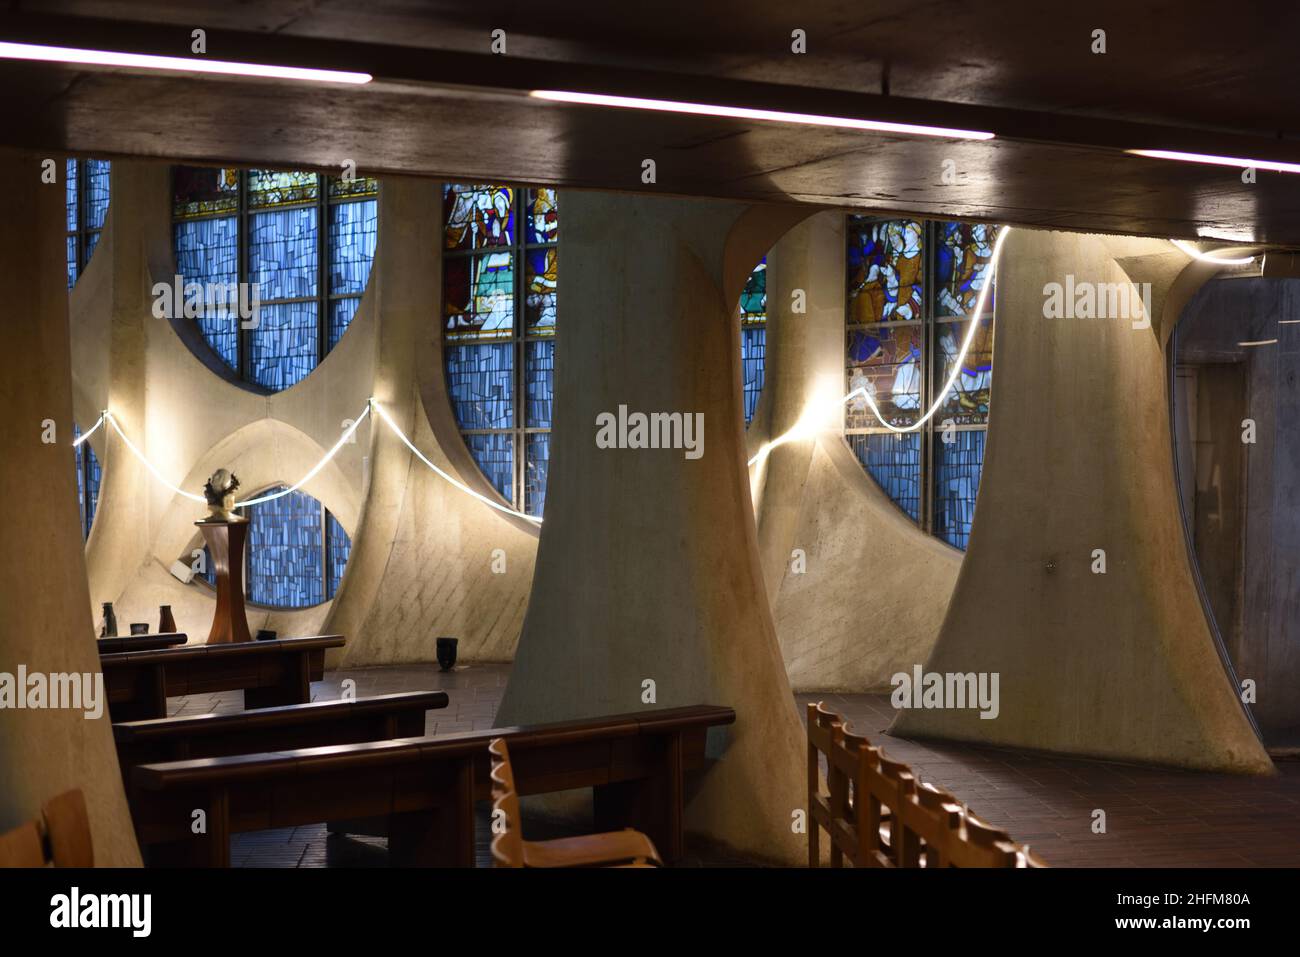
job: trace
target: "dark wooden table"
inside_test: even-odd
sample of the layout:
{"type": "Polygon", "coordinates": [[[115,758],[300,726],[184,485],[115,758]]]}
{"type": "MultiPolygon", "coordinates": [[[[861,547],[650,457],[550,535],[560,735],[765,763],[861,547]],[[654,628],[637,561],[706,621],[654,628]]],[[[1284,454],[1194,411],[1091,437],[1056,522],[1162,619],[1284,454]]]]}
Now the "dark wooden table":
{"type": "Polygon", "coordinates": [[[155,650],[185,644],[188,636],[184,633],[159,633],[155,634],[128,636],[106,637],[97,639],[99,655],[132,651],[155,650]]]}
{"type": "Polygon", "coordinates": [[[100,656],[112,720],[121,721],[167,717],[167,697],[243,689],[246,709],[309,702],[311,682],[323,678],[325,650],[345,645],[343,636],[321,636],[131,651],[100,656]]]}

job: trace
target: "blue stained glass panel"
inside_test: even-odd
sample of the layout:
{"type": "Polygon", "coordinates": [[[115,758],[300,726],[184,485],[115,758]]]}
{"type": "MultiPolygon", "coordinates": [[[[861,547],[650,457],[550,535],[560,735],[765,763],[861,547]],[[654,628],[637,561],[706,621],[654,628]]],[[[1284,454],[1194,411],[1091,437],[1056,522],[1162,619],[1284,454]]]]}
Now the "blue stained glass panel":
{"type": "Polygon", "coordinates": [[[333,514],[326,511],[327,553],[328,557],[327,578],[327,599],[335,598],[350,556],[351,539],[333,514]]]}
{"type": "Polygon", "coordinates": [[[889,498],[915,521],[919,520],[920,508],[920,494],[921,438],[918,431],[899,435],[894,433],[854,434],[847,436],[856,455],[867,471],[889,498]]]}
{"type": "Polygon", "coordinates": [[[529,433],[527,437],[527,452],[525,476],[525,512],[530,515],[539,517],[543,515],[547,482],[547,476],[549,461],[550,433],[529,433]]]}
{"type": "MultiPolygon", "coordinates": [[[[84,539],[88,538],[95,517],[102,475],[100,464],[89,442],[83,442],[75,447],[75,454],[80,522],[84,539]]],[[[82,433],[79,427],[74,424],[74,440],[79,439],[82,433]]]]}
{"type": "Polygon", "coordinates": [[[766,322],[766,258],[764,257],[751,273],[741,294],[739,306],[742,325],[747,325],[766,322]]]}
{"type": "Polygon", "coordinates": [[[743,378],[743,397],[745,421],[748,426],[756,412],[763,387],[765,370],[765,326],[742,327],[741,335],[743,378]]]}
{"type": "Polygon", "coordinates": [[[330,268],[329,289],[330,295],[360,295],[365,291],[375,254],[377,239],[377,200],[337,203],[330,206],[329,244],[330,252],[330,268]]]}
{"type": "Polygon", "coordinates": [[[324,599],[324,546],[321,503],[305,493],[296,491],[271,501],[243,509],[249,520],[246,589],[249,602],[276,607],[300,608],[320,604],[324,599]]]}
{"type": "Polygon", "coordinates": [[[297,302],[261,305],[258,326],[251,340],[249,377],[251,381],[273,391],[289,388],[310,374],[318,362],[318,321],[316,301],[297,302]]]}
{"type": "MultiPolygon", "coordinates": [[[[233,285],[238,282],[238,230],[236,218],[232,216],[212,219],[179,221],[174,226],[176,266],[186,283],[233,285]]],[[[231,369],[238,369],[238,337],[239,321],[226,301],[219,301],[203,308],[197,322],[205,339],[231,369]]]]}
{"type": "Polygon", "coordinates": [[[939,440],[936,444],[935,500],[934,505],[934,533],[961,551],[967,549],[974,516],[987,436],[985,430],[959,430],[952,434],[953,442],[939,440]]]}
{"type": "Polygon", "coordinates": [[[101,235],[99,231],[86,233],[84,261],[88,263],[93,255],[101,235]]]}
{"type": "Polygon", "coordinates": [[[76,236],[68,236],[66,242],[67,280],[68,288],[72,289],[78,277],[77,244],[77,240],[76,236]]]}
{"type": "Polygon", "coordinates": [[[349,326],[354,317],[360,301],[360,297],[346,297],[331,301],[329,309],[328,350],[336,347],[349,326]]]}
{"type": "Polygon", "coordinates": [[[446,351],[448,386],[452,403],[461,429],[499,429],[513,427],[514,346],[510,344],[483,343],[448,347],[446,351]]]}
{"type": "Polygon", "coordinates": [[[846,257],[849,324],[866,324],[885,321],[909,321],[923,319],[923,300],[924,228],[922,222],[910,220],[881,221],[859,216],[848,216],[848,244],[846,257]]]}
{"type": "Polygon", "coordinates": [[[474,459],[487,478],[507,502],[513,501],[513,436],[507,433],[471,433],[464,436],[467,445],[474,459]]]}
{"type": "Polygon", "coordinates": [[[318,287],[317,211],[314,207],[279,210],[254,214],[249,217],[250,237],[248,259],[250,281],[260,284],[260,297],[263,302],[283,299],[316,297],[318,287]]]}
{"type": "Polygon", "coordinates": [[[525,372],[527,392],[527,403],[526,426],[530,428],[552,428],[554,364],[554,342],[550,340],[528,341],[525,346],[527,366],[525,372]]]}
{"type": "Polygon", "coordinates": [[[65,193],[66,215],[66,231],[75,232],[79,227],[79,218],[77,160],[68,158],[65,165],[65,193]]]}
{"type": "Polygon", "coordinates": [[[110,162],[104,160],[88,159],[83,161],[84,166],[86,194],[85,203],[86,229],[99,230],[103,228],[109,203],[110,162]]]}

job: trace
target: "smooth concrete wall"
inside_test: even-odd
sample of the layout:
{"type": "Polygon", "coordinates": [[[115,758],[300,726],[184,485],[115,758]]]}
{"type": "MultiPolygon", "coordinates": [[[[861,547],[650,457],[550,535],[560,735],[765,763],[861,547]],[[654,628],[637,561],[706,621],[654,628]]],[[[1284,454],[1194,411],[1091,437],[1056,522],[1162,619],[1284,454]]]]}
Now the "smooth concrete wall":
{"type": "Polygon", "coordinates": [[[888,687],[891,676],[925,661],[935,643],[962,559],[961,553],[919,529],[870,478],[843,438],[843,396],[845,392],[845,240],[843,212],[824,212],[811,217],[782,237],[768,255],[768,327],[765,389],[748,437],[750,456],[760,455],[751,470],[760,551],[777,633],[792,687],[798,691],[873,691],[888,687]],[[792,312],[795,291],[803,291],[806,313],[792,312]],[[767,455],[759,452],[773,438],[778,441],[767,455]],[[793,429],[800,438],[781,442],[793,429]]]}
{"type": "Polygon", "coordinates": [[[762,575],[749,492],[741,405],[739,339],[733,307],[753,264],[804,212],[779,209],[747,209],[737,204],[570,191],[565,193],[564,279],[559,288],[563,333],[557,344],[555,428],[547,506],[534,584],[516,660],[496,723],[507,725],[702,703],[732,706],[738,714],[727,749],[687,801],[687,827],[748,853],[793,863],[806,855],[806,837],[792,832],[792,814],[805,803],[802,769],[803,737],[775,634],[762,575]],[[682,449],[598,448],[597,417],[622,406],[635,411],[703,414],[704,455],[689,460],[682,449]],[[646,701],[647,680],[654,683],[655,700],[646,701]]]}
{"type": "MultiPolygon", "coordinates": [[[[73,403],[66,279],[63,160],[54,161],[59,176],[54,183],[42,183],[42,156],[0,151],[0,174],[9,185],[4,229],[0,229],[0,268],[6,293],[0,327],[0,446],[4,451],[0,490],[5,515],[0,523],[0,671],[15,677],[20,667],[30,675],[94,675],[98,665],[79,522],[72,441],[73,403]],[[47,421],[54,423],[53,443],[43,441],[47,421]]],[[[101,697],[102,714],[94,720],[73,709],[0,709],[0,833],[39,815],[42,803],[64,790],[80,787],[86,799],[97,865],[138,866],[140,859],[123,791],[106,706],[101,697]]]]}
{"type": "MultiPolygon", "coordinates": [[[[1008,238],[998,280],[997,378],[976,523],[939,640],[926,668],[939,673],[998,673],[1001,705],[997,719],[981,719],[976,709],[902,710],[890,730],[905,737],[937,737],[1195,768],[1265,773],[1273,769],[1229,678],[1195,585],[1174,478],[1166,351],[1168,318],[1185,302],[1187,259],[1164,242],[1019,230],[1008,238]],[[1079,283],[1150,282],[1155,326],[1136,330],[1129,319],[1044,319],[1044,288],[1069,276],[1079,283]],[[1105,551],[1105,574],[1094,573],[1097,548],[1105,551]]],[[[1208,274],[1195,273],[1193,287],[1208,274]]]]}
{"type": "MultiPolygon", "coordinates": [[[[77,421],[87,428],[106,406],[168,481],[196,494],[216,468],[231,468],[241,479],[243,495],[277,483],[294,484],[316,464],[375,395],[421,451],[448,473],[485,494],[495,495],[465,450],[444,395],[439,312],[441,276],[440,184],[395,178],[382,184],[379,205],[379,242],[370,282],[347,334],[306,379],[284,392],[267,395],[237,381],[188,324],[153,317],[152,286],[174,278],[169,167],[163,163],[114,162],[109,220],[99,247],[72,295],[72,348],[77,421]]],[[[292,636],[337,631],[350,639],[343,652],[331,654],[331,665],[433,660],[435,635],[459,637],[461,660],[509,660],[518,634],[536,546],[536,528],[496,512],[431,473],[372,415],[324,469],[302,487],[332,511],[353,539],[348,568],[336,599],[309,609],[249,608],[249,625],[292,636]],[[508,553],[505,573],[490,572],[494,546],[508,553]]],[[[118,436],[105,427],[90,440],[104,470],[99,505],[86,552],[93,614],[103,601],[115,601],[120,630],[133,621],[157,622],[159,604],[171,604],[178,624],[194,643],[207,640],[215,594],[202,583],[182,584],[167,571],[172,562],[202,546],[194,523],[207,509],[167,489],[140,464],[118,436]]]]}

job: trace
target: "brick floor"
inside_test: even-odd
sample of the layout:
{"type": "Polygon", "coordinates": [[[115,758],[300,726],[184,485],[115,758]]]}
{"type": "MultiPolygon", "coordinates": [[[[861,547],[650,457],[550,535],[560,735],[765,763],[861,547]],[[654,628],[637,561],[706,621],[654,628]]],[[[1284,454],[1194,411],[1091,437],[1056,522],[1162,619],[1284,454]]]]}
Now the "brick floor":
{"type": "MultiPolygon", "coordinates": [[[[894,715],[886,695],[796,694],[800,712],[808,700],[824,700],[895,758],[907,762],[923,778],[950,789],[982,817],[1006,829],[1054,866],[1170,866],[1175,867],[1300,866],[1300,761],[1278,761],[1278,775],[1267,778],[1171,770],[975,746],[906,740],[883,734],[894,715]],[[1092,833],[1093,810],[1106,811],[1106,834],[1092,833]]],[[[313,701],[339,698],[343,680],[354,679],[358,696],[409,690],[441,689],[449,692],[449,707],[427,713],[426,734],[491,728],[509,673],[509,665],[463,666],[446,675],[434,665],[416,664],[328,673],[323,681],[313,684],[313,701]]],[[[274,867],[383,866],[388,858],[384,839],[326,835],[323,825],[236,835],[231,843],[233,865],[274,867]]],[[[171,699],[171,714],[189,714],[242,708],[242,692],[171,699]]],[[[527,821],[530,837],[543,838],[570,833],[564,825],[545,820],[527,821]]],[[[685,862],[699,866],[746,863],[713,851],[685,862]]],[[[487,864],[486,845],[479,847],[480,864],[487,864]]]]}

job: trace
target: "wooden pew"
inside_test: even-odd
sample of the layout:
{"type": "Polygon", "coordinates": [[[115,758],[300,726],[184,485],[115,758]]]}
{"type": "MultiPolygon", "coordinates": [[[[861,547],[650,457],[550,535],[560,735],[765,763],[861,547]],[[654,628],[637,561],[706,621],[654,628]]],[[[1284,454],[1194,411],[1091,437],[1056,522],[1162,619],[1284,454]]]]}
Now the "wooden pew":
{"type": "Polygon", "coordinates": [[[112,720],[124,721],[167,717],[167,697],[191,694],[243,689],[246,709],[305,703],[310,700],[310,682],[323,678],[325,649],[344,646],[343,636],[312,637],[191,646],[106,654],[100,657],[112,720]]]}
{"type": "Polygon", "coordinates": [[[608,831],[631,826],[647,834],[666,862],[681,857],[684,774],[704,767],[708,729],[733,723],[736,715],[730,708],[701,705],[532,726],[136,766],[131,773],[132,812],[138,838],[151,864],[228,866],[230,834],[353,818],[387,817],[390,859],[394,865],[474,865],[474,801],[491,799],[489,742],[498,737],[508,742],[515,785],[521,796],[593,787],[596,829],[608,831]],[[195,835],[190,828],[194,809],[206,810],[207,834],[195,835]]]}
{"type": "Polygon", "coordinates": [[[55,796],[43,805],[40,818],[28,822],[0,836],[0,867],[92,867],[94,863],[93,846],[84,796],[78,788],[55,796]]]}
{"type": "Polygon", "coordinates": [[[844,718],[818,703],[807,708],[809,831],[810,866],[819,866],[819,832],[825,829],[831,840],[831,866],[841,867],[845,858],[855,866],[910,867],[1044,867],[1045,863],[1005,832],[981,820],[949,793],[928,783],[921,783],[907,765],[890,759],[868,740],[849,731],[844,718]],[[819,771],[820,759],[827,760],[827,792],[822,792],[819,771]]]}
{"type": "Polygon", "coordinates": [[[423,735],[426,710],[447,708],[449,697],[443,690],[389,694],[351,700],[329,700],[219,714],[207,714],[116,723],[112,726],[120,764],[129,783],[129,768],[142,764],[351,743],[423,735]]]}
{"type": "Polygon", "coordinates": [[[185,644],[188,639],[186,633],[162,633],[147,635],[107,637],[97,639],[98,651],[99,655],[133,651],[155,650],[185,644]]]}

